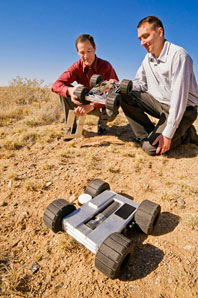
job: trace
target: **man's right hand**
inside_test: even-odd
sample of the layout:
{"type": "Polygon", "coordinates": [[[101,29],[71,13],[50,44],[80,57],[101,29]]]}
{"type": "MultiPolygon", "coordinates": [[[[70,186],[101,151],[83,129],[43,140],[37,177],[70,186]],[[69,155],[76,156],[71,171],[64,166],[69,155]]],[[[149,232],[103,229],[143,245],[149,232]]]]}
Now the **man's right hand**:
{"type": "Polygon", "coordinates": [[[76,86],[72,87],[68,87],[67,92],[68,96],[72,97],[71,98],[71,100],[74,104],[79,105],[83,104],[77,100],[78,98],[75,94],[75,90],[78,88],[76,87],[83,86],[82,84],[77,84],[76,86]]]}
{"type": "Polygon", "coordinates": [[[171,142],[172,140],[170,138],[166,137],[161,134],[155,139],[155,140],[152,144],[153,146],[157,144],[158,143],[156,151],[156,154],[162,154],[170,150],[171,142]]]}

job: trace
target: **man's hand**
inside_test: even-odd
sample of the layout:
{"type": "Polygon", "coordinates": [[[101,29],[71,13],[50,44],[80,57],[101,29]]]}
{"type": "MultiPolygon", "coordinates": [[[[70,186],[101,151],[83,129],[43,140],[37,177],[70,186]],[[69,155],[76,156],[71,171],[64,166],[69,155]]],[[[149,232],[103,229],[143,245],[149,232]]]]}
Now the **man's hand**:
{"type": "Polygon", "coordinates": [[[172,141],[171,139],[166,137],[161,134],[161,135],[158,136],[155,140],[152,145],[154,146],[155,145],[158,143],[158,146],[156,150],[156,154],[162,154],[169,150],[171,145],[171,141],[172,141]]]}
{"type": "Polygon", "coordinates": [[[90,112],[94,109],[94,106],[89,104],[87,105],[82,105],[75,108],[74,111],[76,116],[82,116],[90,112]]]}
{"type": "Polygon", "coordinates": [[[118,80],[114,79],[110,79],[109,82],[111,83],[120,82],[118,80]]]}
{"type": "Polygon", "coordinates": [[[76,87],[83,86],[82,84],[77,84],[76,86],[72,87],[68,87],[67,94],[71,97],[71,101],[75,104],[77,105],[81,105],[82,103],[76,100],[77,99],[79,98],[74,94],[76,89],[78,88],[76,87]]]}

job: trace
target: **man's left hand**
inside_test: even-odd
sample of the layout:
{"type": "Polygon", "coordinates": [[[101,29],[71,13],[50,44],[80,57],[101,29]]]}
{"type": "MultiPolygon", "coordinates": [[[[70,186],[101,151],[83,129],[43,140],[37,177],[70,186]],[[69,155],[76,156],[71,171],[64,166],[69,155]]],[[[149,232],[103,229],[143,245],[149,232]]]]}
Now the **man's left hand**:
{"type": "Polygon", "coordinates": [[[82,105],[75,108],[74,111],[76,116],[82,116],[92,111],[94,108],[92,105],[88,104],[89,105],[82,105]]]}
{"type": "Polygon", "coordinates": [[[161,134],[161,135],[158,136],[155,140],[152,145],[154,146],[155,145],[158,143],[157,149],[156,150],[156,154],[162,154],[166,152],[170,149],[172,139],[171,141],[171,139],[166,137],[161,134]]]}

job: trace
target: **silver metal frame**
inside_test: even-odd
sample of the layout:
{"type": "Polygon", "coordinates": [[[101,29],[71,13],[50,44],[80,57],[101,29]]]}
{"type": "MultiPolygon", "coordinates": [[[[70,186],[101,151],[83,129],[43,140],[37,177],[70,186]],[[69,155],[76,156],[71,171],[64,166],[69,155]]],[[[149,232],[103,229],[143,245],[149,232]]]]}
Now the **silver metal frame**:
{"type": "Polygon", "coordinates": [[[89,249],[92,253],[96,254],[100,246],[109,235],[115,232],[120,232],[132,221],[139,204],[121,195],[109,190],[106,190],[84,205],[67,216],[63,218],[62,225],[64,230],[79,242],[89,249]],[[125,219],[115,214],[118,209],[124,205],[125,203],[135,208],[133,212],[125,219]],[[118,207],[109,217],[102,216],[101,212],[106,208],[113,202],[119,202],[118,207]],[[90,220],[95,221],[97,224],[95,229],[91,229],[87,224],[90,220]]]}
{"type": "Polygon", "coordinates": [[[77,127],[76,132],[72,134],[72,130],[74,123],[75,117],[76,117],[74,112],[73,110],[69,110],[68,119],[67,118],[66,129],[67,134],[63,137],[66,139],[76,138],[82,136],[82,133],[85,120],[86,116],[87,115],[79,116],[77,122],[77,127]]]}

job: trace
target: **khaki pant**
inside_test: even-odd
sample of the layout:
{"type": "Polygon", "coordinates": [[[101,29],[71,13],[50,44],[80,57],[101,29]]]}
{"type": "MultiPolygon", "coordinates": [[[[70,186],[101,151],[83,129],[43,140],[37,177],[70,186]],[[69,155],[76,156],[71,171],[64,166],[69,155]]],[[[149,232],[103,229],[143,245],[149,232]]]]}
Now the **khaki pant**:
{"type": "MultiPolygon", "coordinates": [[[[118,111],[115,111],[112,116],[107,115],[106,110],[106,108],[103,108],[99,110],[94,110],[89,113],[90,115],[94,115],[99,117],[101,127],[104,128],[107,126],[107,122],[109,122],[113,121],[116,117],[118,113],[118,111]]],[[[62,96],[60,96],[60,99],[64,113],[65,119],[65,123],[67,123],[68,113],[69,115],[69,110],[73,110],[73,109],[78,106],[76,105],[71,101],[70,97],[66,98],[62,96]]],[[[76,126],[76,123],[73,125],[76,126]]]]}
{"type": "MultiPolygon", "coordinates": [[[[162,133],[165,128],[167,124],[167,120],[169,113],[169,106],[165,104],[158,102],[157,100],[147,93],[133,91],[127,96],[122,96],[121,106],[127,118],[132,129],[135,134],[142,142],[142,149],[150,155],[155,155],[157,145],[153,146],[152,144],[157,137],[162,133]],[[152,123],[147,114],[151,115],[159,120],[156,126],[152,123]]],[[[185,111],[182,119],[173,137],[171,144],[171,149],[175,148],[184,142],[187,137],[187,130],[197,118],[197,107],[188,106],[185,111]]]]}

